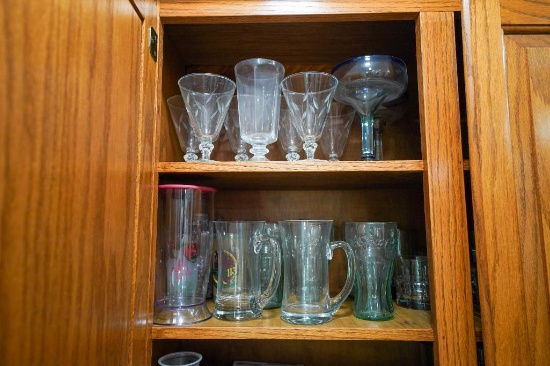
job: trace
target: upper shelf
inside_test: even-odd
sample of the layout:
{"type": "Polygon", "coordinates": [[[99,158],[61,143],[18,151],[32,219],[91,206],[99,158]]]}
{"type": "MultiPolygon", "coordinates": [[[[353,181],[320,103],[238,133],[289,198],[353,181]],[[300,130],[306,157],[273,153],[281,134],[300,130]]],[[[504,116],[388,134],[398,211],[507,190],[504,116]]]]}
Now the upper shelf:
{"type": "Polygon", "coordinates": [[[417,182],[421,182],[425,164],[420,160],[397,160],[395,161],[379,161],[365,162],[361,161],[317,162],[298,161],[294,162],[279,161],[263,162],[215,162],[205,163],[163,162],[159,163],[158,171],[165,180],[175,177],[179,180],[183,178],[192,179],[193,184],[210,185],[225,189],[318,189],[335,189],[343,187],[347,189],[362,188],[375,185],[398,184],[417,182]]]}
{"type": "MultiPolygon", "coordinates": [[[[161,181],[178,183],[184,180],[193,184],[212,186],[222,189],[256,190],[285,189],[359,189],[367,187],[389,185],[393,186],[412,183],[421,183],[425,166],[423,160],[410,160],[366,161],[310,162],[302,161],[292,162],[281,161],[259,162],[231,162],[227,161],[219,162],[160,162],[158,166],[158,172],[161,176],[161,181]]],[[[463,161],[464,170],[469,171],[469,161],[463,161]]]]}
{"type": "Polygon", "coordinates": [[[160,9],[160,16],[163,23],[170,24],[228,23],[233,22],[245,23],[250,22],[286,22],[290,20],[303,22],[328,20],[335,21],[334,14],[341,15],[343,20],[349,21],[358,20],[414,19],[417,12],[460,11],[461,7],[461,0],[420,0],[416,1],[404,0],[368,1],[344,0],[312,0],[308,1],[280,0],[269,1],[261,0],[245,0],[227,1],[205,0],[161,0],[160,9]]]}

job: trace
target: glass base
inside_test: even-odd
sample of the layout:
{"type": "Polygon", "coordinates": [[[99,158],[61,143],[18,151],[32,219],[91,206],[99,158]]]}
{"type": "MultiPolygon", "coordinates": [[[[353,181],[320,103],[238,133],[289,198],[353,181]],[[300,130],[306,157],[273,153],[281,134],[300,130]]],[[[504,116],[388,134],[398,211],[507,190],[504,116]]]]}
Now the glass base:
{"type": "Polygon", "coordinates": [[[315,325],[327,323],[332,320],[332,315],[329,313],[324,316],[318,315],[293,314],[285,313],[283,310],[281,313],[281,319],[288,323],[300,325],[315,325]]]}
{"type": "Polygon", "coordinates": [[[293,324],[304,325],[312,325],[323,324],[332,321],[332,312],[326,311],[325,307],[321,306],[302,304],[295,304],[293,305],[287,305],[282,307],[281,312],[281,319],[286,322],[293,324]]]}
{"type": "Polygon", "coordinates": [[[375,155],[373,154],[364,154],[366,155],[362,155],[359,159],[359,161],[377,161],[377,159],[375,155]]]}
{"type": "Polygon", "coordinates": [[[193,324],[204,321],[212,317],[212,314],[204,301],[202,303],[193,305],[176,307],[167,306],[163,306],[164,301],[157,301],[155,306],[153,323],[161,325],[184,325],[193,324]]]}
{"type": "Polygon", "coordinates": [[[262,161],[271,161],[265,157],[266,156],[260,155],[256,155],[249,159],[249,161],[255,162],[262,161]]]}
{"type": "Polygon", "coordinates": [[[382,321],[394,319],[394,312],[372,311],[362,312],[358,312],[354,311],[354,316],[359,319],[377,321],[382,321]]]}
{"type": "Polygon", "coordinates": [[[397,298],[396,300],[396,304],[402,307],[403,307],[416,310],[430,310],[430,302],[428,301],[415,301],[397,298]]]}
{"type": "Polygon", "coordinates": [[[262,309],[259,304],[257,298],[248,296],[234,295],[217,296],[213,313],[214,317],[221,320],[234,321],[250,320],[253,319],[261,318],[262,314],[262,309]]]}

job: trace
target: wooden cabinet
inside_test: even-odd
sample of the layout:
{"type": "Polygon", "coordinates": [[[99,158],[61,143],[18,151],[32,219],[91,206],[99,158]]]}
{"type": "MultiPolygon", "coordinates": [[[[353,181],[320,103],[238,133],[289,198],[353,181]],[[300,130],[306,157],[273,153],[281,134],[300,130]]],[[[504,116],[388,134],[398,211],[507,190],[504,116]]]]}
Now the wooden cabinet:
{"type": "Polygon", "coordinates": [[[548,202],[549,192],[548,171],[550,148],[548,141],[550,130],[550,97],[547,80],[550,73],[550,1],[475,1],[466,3],[464,35],[469,138],[474,217],[480,287],[483,340],[486,362],[491,365],[510,364],[546,365],[549,359],[550,327],[549,255],[550,249],[548,202]]]}
{"type": "Polygon", "coordinates": [[[149,298],[148,293],[150,247],[153,233],[152,216],[157,175],[154,160],[155,105],[157,65],[147,52],[149,26],[158,27],[156,3],[152,1],[140,1],[138,6],[129,1],[104,1],[91,2],[57,2],[1,3],[0,8],[0,27],[3,31],[0,58],[0,108],[2,115],[0,126],[0,210],[1,291],[0,364],[55,365],[85,364],[96,365],[148,364],[150,357],[148,327],[149,298]]]}
{"type": "MultiPolygon", "coordinates": [[[[548,0],[385,1],[317,0],[312,1],[100,0],[93,2],[13,2],[0,5],[0,26],[5,35],[0,41],[0,109],[4,115],[0,125],[0,187],[1,291],[0,364],[123,364],[152,365],[162,353],[189,348],[205,354],[204,365],[228,364],[235,359],[294,362],[308,364],[415,364],[476,364],[476,342],[483,341],[486,364],[547,364],[550,339],[549,301],[548,82],[548,0]],[[346,303],[331,323],[313,327],[292,326],[278,320],[278,310],[266,310],[264,319],[239,324],[211,320],[191,327],[164,327],[152,325],[157,182],[162,180],[217,186],[216,213],[228,219],[324,218],[336,220],[336,238],[342,238],[342,222],[353,220],[393,220],[420,233],[429,256],[432,311],[415,311],[396,307],[396,319],[386,322],[368,322],[353,318],[351,303],[346,303]],[[231,76],[236,62],[251,57],[269,57],[284,63],[287,73],[309,70],[329,71],[337,63],[352,56],[378,53],[398,56],[408,64],[410,109],[405,116],[386,129],[385,162],[359,162],[358,123],[354,124],[343,161],[336,163],[286,163],[278,146],[272,146],[269,163],[235,163],[223,137],[216,147],[213,164],[183,163],[164,100],[179,92],[175,81],[186,72],[207,71],[231,76]],[[467,232],[475,228],[483,330],[473,314],[467,232]],[[150,26],[159,33],[158,63],[148,54],[150,26]]],[[[331,289],[338,289],[344,275],[341,255],[336,255],[331,267],[331,289]]]]}
{"type": "MultiPolygon", "coordinates": [[[[320,326],[294,326],[280,321],[278,310],[265,311],[262,320],[234,323],[211,319],[193,326],[171,327],[152,325],[153,363],[161,354],[180,349],[193,349],[205,354],[204,365],[230,364],[235,359],[326,365],[343,363],[358,364],[371,357],[376,364],[421,364],[433,356],[438,364],[476,364],[476,340],[470,280],[462,134],[457,63],[456,26],[460,4],[454,1],[413,3],[400,1],[390,4],[347,1],[286,2],[242,1],[221,2],[201,1],[163,1],[160,5],[160,17],[163,25],[162,80],[160,134],[159,181],[216,186],[216,214],[226,219],[260,219],[270,221],[286,219],[334,219],[336,227],[335,238],[343,238],[343,222],[348,221],[396,221],[400,227],[415,229],[422,237],[429,256],[432,311],[417,311],[396,307],[396,319],[385,322],[362,321],[353,317],[351,303],[347,302],[330,323],[320,326]],[[189,72],[214,72],[234,78],[233,67],[238,61],[253,57],[272,58],[284,64],[288,75],[296,71],[317,70],[330,72],[333,66],[350,57],[364,54],[391,54],[404,60],[408,66],[410,107],[405,117],[387,129],[386,162],[357,162],[360,153],[359,124],[355,121],[342,162],[333,163],[286,162],[277,144],[271,145],[268,163],[236,163],[222,134],[214,150],[215,163],[183,163],[167,110],[165,99],[179,93],[176,79],[189,72]]],[[[345,267],[338,255],[332,264],[331,289],[337,290],[342,283],[345,267]]]]}

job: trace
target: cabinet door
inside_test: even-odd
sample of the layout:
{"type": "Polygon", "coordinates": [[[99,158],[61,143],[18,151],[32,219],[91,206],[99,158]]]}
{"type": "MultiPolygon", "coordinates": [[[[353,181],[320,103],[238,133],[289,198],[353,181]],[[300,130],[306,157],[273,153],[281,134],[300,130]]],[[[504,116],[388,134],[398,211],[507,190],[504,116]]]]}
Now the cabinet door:
{"type": "Polygon", "coordinates": [[[483,336],[486,363],[490,365],[509,364],[546,365],[550,356],[550,302],[548,266],[549,262],[549,189],[548,170],[550,151],[548,140],[550,129],[550,92],[548,87],[550,71],[550,44],[548,36],[503,36],[498,0],[471,0],[464,3],[465,28],[463,28],[467,82],[466,89],[468,114],[470,157],[475,227],[483,336]]]}
{"type": "Polygon", "coordinates": [[[531,364],[544,365],[550,358],[550,350],[547,346],[550,342],[550,294],[549,290],[550,266],[550,35],[508,35],[504,37],[505,43],[509,112],[516,193],[517,199],[519,232],[521,247],[516,269],[522,291],[522,297],[517,310],[524,323],[524,331],[529,342],[529,354],[533,356],[531,364]]]}
{"type": "Polygon", "coordinates": [[[0,8],[0,27],[4,34],[0,41],[0,108],[2,115],[0,126],[0,193],[1,291],[0,364],[61,365],[81,364],[100,365],[146,364],[148,359],[147,328],[147,291],[135,291],[141,283],[147,289],[149,252],[152,228],[151,213],[154,181],[153,142],[155,111],[154,105],[156,65],[148,53],[148,29],[157,18],[156,2],[142,0],[137,8],[128,0],[99,0],[94,2],[62,1],[1,3],[0,8]]]}

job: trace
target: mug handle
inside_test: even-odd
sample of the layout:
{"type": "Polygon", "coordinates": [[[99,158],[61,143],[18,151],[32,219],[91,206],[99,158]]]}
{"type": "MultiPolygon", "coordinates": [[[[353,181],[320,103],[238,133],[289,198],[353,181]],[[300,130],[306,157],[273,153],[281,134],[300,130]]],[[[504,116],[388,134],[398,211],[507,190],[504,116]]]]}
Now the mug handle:
{"type": "Polygon", "coordinates": [[[331,243],[328,249],[327,257],[330,261],[332,258],[333,251],[338,248],[342,248],[346,254],[347,262],[347,274],[345,283],[341,291],[334,297],[330,299],[331,311],[333,315],[337,312],[341,305],[351,292],[355,275],[355,257],[353,251],[351,247],[347,242],[341,241],[336,241],[331,243]]]}
{"type": "MultiPolygon", "coordinates": [[[[258,305],[262,309],[266,306],[275,293],[279,284],[281,273],[281,249],[279,243],[274,239],[265,235],[260,235],[258,239],[259,244],[269,242],[269,244],[274,254],[274,259],[272,262],[270,279],[268,285],[266,289],[260,296],[258,305]]],[[[261,245],[259,245],[257,251],[258,254],[261,245]]],[[[256,251],[256,245],[255,248],[256,251]]]]}

